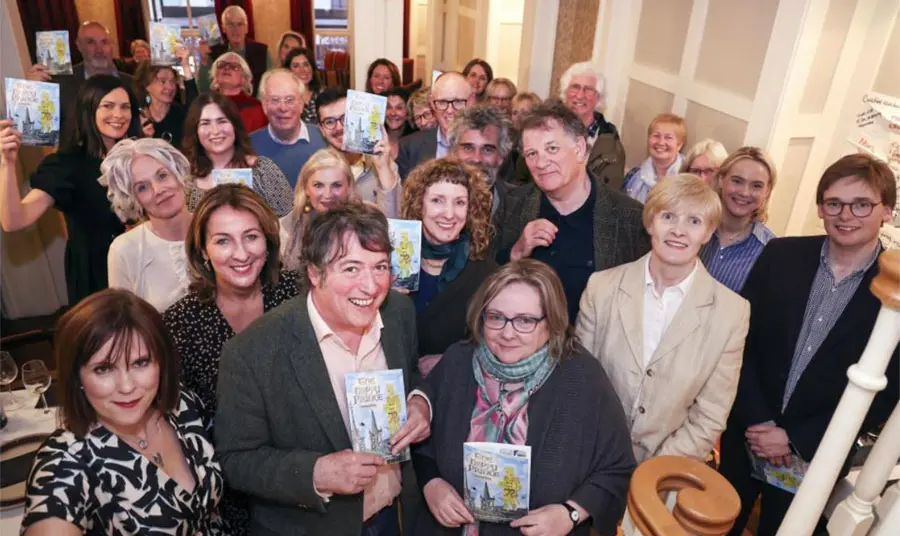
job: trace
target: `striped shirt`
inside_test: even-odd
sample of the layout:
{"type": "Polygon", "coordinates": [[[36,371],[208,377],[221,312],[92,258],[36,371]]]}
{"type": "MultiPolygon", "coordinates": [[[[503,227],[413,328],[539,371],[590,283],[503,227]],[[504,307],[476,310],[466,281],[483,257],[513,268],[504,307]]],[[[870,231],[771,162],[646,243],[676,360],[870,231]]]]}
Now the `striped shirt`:
{"type": "Polygon", "coordinates": [[[874,263],[882,250],[880,242],[866,264],[840,281],[836,282],[831,268],[828,263],[829,241],[825,240],[820,253],[820,262],[810,292],[800,333],[797,342],[784,392],[782,410],[784,411],[800,378],[855,293],[866,272],[874,263]]]}
{"type": "Polygon", "coordinates": [[[759,221],[754,221],[750,234],[744,240],[721,248],[717,230],[714,232],[711,239],[700,251],[699,257],[712,277],[719,282],[738,294],[744,285],[751,269],[767,243],[775,237],[774,233],[759,221]]]}

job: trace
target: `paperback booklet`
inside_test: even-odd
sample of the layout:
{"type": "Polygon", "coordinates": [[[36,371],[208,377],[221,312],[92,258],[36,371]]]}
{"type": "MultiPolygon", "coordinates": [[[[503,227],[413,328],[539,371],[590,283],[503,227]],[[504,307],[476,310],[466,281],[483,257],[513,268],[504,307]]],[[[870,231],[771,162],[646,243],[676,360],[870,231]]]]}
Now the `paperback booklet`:
{"type": "Polygon", "coordinates": [[[386,111],[387,97],[353,90],[348,90],[347,94],[342,149],[349,152],[372,154],[375,146],[382,138],[386,111]]]}
{"type": "Polygon", "coordinates": [[[212,178],[213,186],[230,183],[237,183],[245,185],[249,188],[253,187],[252,169],[248,168],[228,168],[224,169],[214,169],[212,172],[212,178]]]}
{"type": "Polygon", "coordinates": [[[748,444],[744,444],[752,465],[751,476],[756,479],[793,494],[796,494],[810,464],[803,460],[793,447],[790,466],[775,466],[766,459],[753,454],[748,444]]]}
{"type": "Polygon", "coordinates": [[[345,383],[353,451],[381,454],[388,463],[398,463],[410,460],[409,447],[394,456],[391,452],[390,440],[406,422],[407,418],[406,398],[402,370],[394,369],[369,372],[351,373],[345,374],[345,383]]]}
{"type": "Polygon", "coordinates": [[[413,292],[418,290],[421,265],[422,235],[422,221],[412,220],[388,219],[390,240],[393,248],[391,259],[392,274],[394,278],[393,287],[406,289],[413,292]]]}
{"type": "Polygon", "coordinates": [[[151,65],[175,65],[179,63],[175,55],[176,48],[182,41],[180,27],[164,23],[150,22],[150,29],[151,65]]]}
{"type": "Polygon", "coordinates": [[[69,32],[65,30],[59,31],[44,31],[36,32],[36,46],[37,62],[46,67],[46,73],[53,75],[73,75],[71,56],[69,44],[69,32]]]}
{"type": "Polygon", "coordinates": [[[478,521],[504,523],[526,516],[529,510],[530,488],[531,446],[478,442],[466,442],[463,447],[464,467],[465,503],[478,521]]]}
{"type": "Polygon", "coordinates": [[[22,134],[22,144],[36,146],[58,146],[60,134],[60,107],[59,84],[31,81],[12,78],[5,78],[5,92],[8,118],[14,121],[16,129],[22,134]]]}
{"type": "Polygon", "coordinates": [[[201,39],[205,40],[208,45],[214,45],[222,43],[222,35],[215,14],[210,14],[208,15],[204,15],[197,18],[197,23],[201,32],[201,39]]]}

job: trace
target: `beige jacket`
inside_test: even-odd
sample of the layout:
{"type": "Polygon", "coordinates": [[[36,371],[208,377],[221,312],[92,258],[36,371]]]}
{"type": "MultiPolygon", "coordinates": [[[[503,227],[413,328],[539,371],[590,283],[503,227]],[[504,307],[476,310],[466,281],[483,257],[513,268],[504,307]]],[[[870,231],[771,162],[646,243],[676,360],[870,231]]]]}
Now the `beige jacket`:
{"type": "Polygon", "coordinates": [[[748,302],[713,279],[700,263],[694,281],[645,370],[643,363],[643,309],[646,256],[636,261],[592,275],[581,298],[576,330],[583,344],[600,362],[618,394],[630,424],[633,449],[638,462],[657,455],[679,455],[702,459],[710,452],[724,428],[736,394],[750,312],[748,302]]]}

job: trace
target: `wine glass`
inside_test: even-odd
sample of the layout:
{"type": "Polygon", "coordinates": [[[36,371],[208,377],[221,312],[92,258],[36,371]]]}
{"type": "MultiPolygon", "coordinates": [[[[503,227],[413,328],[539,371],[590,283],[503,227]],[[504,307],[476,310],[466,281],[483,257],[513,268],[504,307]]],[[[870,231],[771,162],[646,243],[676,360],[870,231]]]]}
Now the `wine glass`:
{"type": "Polygon", "coordinates": [[[12,393],[11,385],[18,375],[18,368],[15,361],[9,353],[5,351],[0,351],[0,386],[7,386],[6,390],[8,397],[4,405],[5,409],[12,410],[19,409],[22,405],[12,393]]]}
{"type": "Polygon", "coordinates": [[[45,364],[42,360],[36,359],[24,363],[22,367],[22,382],[31,394],[39,394],[43,404],[44,410],[39,418],[43,420],[51,417],[51,413],[45,398],[44,394],[49,388],[51,384],[51,376],[45,364]]]}

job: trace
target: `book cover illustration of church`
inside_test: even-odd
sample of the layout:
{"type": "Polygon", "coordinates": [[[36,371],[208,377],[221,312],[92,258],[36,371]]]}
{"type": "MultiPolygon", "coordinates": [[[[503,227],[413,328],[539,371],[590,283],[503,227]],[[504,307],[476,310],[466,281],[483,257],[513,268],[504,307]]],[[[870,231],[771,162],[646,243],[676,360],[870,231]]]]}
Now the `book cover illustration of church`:
{"type": "Polygon", "coordinates": [[[384,136],[383,126],[386,112],[387,98],[383,96],[348,89],[347,95],[342,150],[349,152],[372,154],[375,146],[384,136]]]}
{"type": "Polygon", "coordinates": [[[178,61],[175,55],[176,47],[183,42],[181,36],[180,28],[174,25],[162,23],[150,22],[150,29],[151,65],[176,65],[178,61]]]}
{"type": "Polygon", "coordinates": [[[394,219],[388,218],[390,240],[393,248],[391,255],[392,274],[394,278],[392,286],[396,288],[403,288],[413,292],[418,291],[421,267],[422,235],[422,221],[394,219]]]}
{"type": "Polygon", "coordinates": [[[387,463],[399,463],[410,459],[409,447],[395,455],[391,453],[390,440],[407,421],[406,395],[401,369],[368,372],[350,373],[345,375],[345,382],[351,440],[354,451],[370,453],[382,455],[387,463]]]}
{"type": "Polygon", "coordinates": [[[464,482],[464,499],[467,506],[478,521],[497,523],[505,523],[526,516],[529,510],[530,488],[531,447],[526,445],[514,445],[480,442],[467,442],[463,444],[464,482]]]}
{"type": "Polygon", "coordinates": [[[59,84],[31,81],[12,78],[5,78],[5,92],[7,107],[7,117],[14,121],[16,129],[22,134],[22,145],[54,147],[58,145],[60,134],[60,109],[59,84]]]}
{"type": "Polygon", "coordinates": [[[215,14],[211,14],[207,15],[204,15],[197,18],[197,23],[201,33],[201,39],[205,41],[209,46],[220,44],[222,41],[222,35],[215,14]]]}
{"type": "Polygon", "coordinates": [[[48,74],[53,75],[69,75],[73,74],[68,31],[63,30],[61,31],[46,31],[36,32],[36,49],[37,63],[44,65],[48,74]]]}

